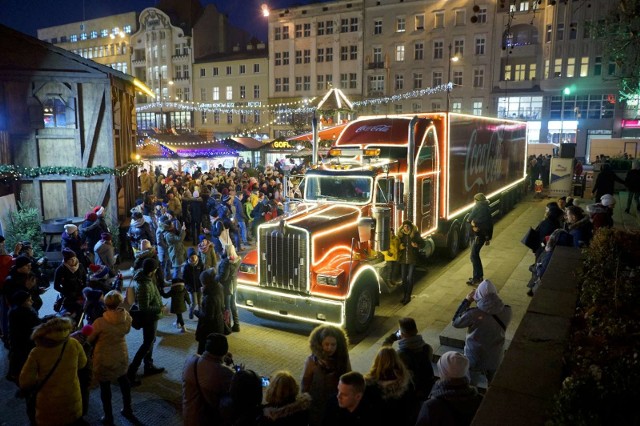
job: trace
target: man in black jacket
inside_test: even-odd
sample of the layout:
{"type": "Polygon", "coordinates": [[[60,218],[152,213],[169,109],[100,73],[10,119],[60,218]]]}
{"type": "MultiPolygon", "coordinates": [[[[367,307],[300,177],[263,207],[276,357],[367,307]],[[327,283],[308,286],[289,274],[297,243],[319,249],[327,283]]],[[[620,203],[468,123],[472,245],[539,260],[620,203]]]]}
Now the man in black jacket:
{"type": "Polygon", "coordinates": [[[473,268],[473,276],[467,282],[468,285],[479,285],[483,280],[483,268],[480,256],[480,251],[484,245],[489,245],[492,238],[493,230],[493,225],[489,203],[486,197],[483,193],[478,193],[474,196],[475,204],[467,220],[470,224],[475,236],[472,244],[470,258],[473,268]]]}
{"type": "Polygon", "coordinates": [[[399,329],[386,338],[383,345],[392,345],[394,341],[398,341],[398,348],[397,352],[404,364],[411,373],[417,397],[421,401],[427,400],[435,379],[432,364],[433,350],[431,346],[424,341],[422,336],[418,332],[417,326],[414,318],[399,318],[399,329]]]}
{"type": "Polygon", "coordinates": [[[629,196],[628,194],[627,205],[624,213],[630,213],[630,209],[634,198],[636,201],[636,207],[638,212],[640,213],[640,160],[634,160],[632,164],[632,168],[627,174],[625,180],[625,184],[628,190],[629,196]]]}

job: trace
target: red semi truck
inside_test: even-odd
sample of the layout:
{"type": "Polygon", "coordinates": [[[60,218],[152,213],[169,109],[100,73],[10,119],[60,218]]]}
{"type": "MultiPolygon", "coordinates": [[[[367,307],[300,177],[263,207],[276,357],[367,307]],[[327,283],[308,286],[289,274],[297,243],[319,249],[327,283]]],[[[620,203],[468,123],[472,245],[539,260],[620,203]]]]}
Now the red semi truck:
{"type": "Polygon", "coordinates": [[[363,117],[346,125],[321,165],[307,171],[300,188],[304,198],[287,204],[284,215],[261,225],[258,229],[257,249],[247,254],[243,260],[238,273],[237,305],[260,315],[345,326],[352,332],[363,332],[373,319],[381,290],[386,285],[379,272],[383,262],[377,253],[388,248],[391,232],[398,229],[404,220],[409,219],[417,226],[426,242],[425,255],[430,255],[438,248],[445,249],[451,258],[469,245],[470,231],[466,218],[473,206],[473,195],[482,191],[489,199],[494,215],[507,212],[522,195],[526,163],[526,123],[522,122],[450,113],[426,113],[415,115],[376,116],[363,117]]]}

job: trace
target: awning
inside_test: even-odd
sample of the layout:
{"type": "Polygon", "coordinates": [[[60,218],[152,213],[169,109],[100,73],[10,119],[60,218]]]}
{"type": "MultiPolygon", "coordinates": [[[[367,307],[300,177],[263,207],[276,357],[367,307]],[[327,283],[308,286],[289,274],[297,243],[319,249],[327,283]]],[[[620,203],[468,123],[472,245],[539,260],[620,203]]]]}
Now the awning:
{"type": "MultiPolygon", "coordinates": [[[[348,123],[344,123],[339,125],[328,128],[322,129],[318,131],[318,140],[336,140],[344,128],[348,123]]],[[[290,141],[312,141],[313,137],[313,133],[311,131],[310,133],[305,133],[286,140],[290,141]]]]}
{"type": "Polygon", "coordinates": [[[236,157],[239,155],[233,144],[237,144],[236,142],[214,141],[207,140],[202,136],[195,134],[190,134],[176,135],[161,133],[145,139],[143,147],[138,146],[137,151],[139,155],[144,158],[205,158],[236,157]]]}
{"type": "Polygon", "coordinates": [[[253,151],[262,147],[266,144],[265,143],[250,137],[235,137],[233,138],[228,138],[231,140],[236,142],[241,145],[247,150],[253,151]]]}

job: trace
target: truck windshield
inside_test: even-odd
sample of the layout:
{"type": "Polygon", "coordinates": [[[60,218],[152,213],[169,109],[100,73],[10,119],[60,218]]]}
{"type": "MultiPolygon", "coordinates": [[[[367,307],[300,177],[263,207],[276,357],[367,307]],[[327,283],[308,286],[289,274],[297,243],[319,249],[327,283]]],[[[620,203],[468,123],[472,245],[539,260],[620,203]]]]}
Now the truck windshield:
{"type": "Polygon", "coordinates": [[[359,204],[364,204],[370,202],[373,180],[371,177],[359,176],[320,176],[306,175],[304,184],[305,201],[329,201],[359,204]]]}

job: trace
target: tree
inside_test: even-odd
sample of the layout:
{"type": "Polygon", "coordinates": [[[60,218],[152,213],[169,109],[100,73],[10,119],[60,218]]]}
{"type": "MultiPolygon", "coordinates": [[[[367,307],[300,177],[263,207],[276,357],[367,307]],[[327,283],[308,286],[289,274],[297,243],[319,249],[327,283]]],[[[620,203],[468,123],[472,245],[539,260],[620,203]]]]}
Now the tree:
{"type": "MultiPolygon", "coordinates": [[[[617,2],[604,20],[588,24],[591,35],[594,39],[601,41],[609,55],[608,59],[616,63],[616,75],[620,80],[620,94],[622,100],[638,99],[640,95],[640,50],[638,46],[640,42],[640,0],[616,0],[617,2]]],[[[587,0],[585,4],[591,4],[587,0]]]]}

